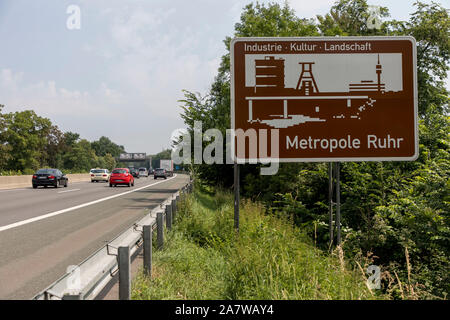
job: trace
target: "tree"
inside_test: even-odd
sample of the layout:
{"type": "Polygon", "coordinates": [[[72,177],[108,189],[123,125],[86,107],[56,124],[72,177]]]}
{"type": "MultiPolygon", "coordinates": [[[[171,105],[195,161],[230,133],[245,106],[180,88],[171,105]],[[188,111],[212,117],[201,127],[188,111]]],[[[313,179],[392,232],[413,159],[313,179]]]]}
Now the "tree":
{"type": "Polygon", "coordinates": [[[69,131],[64,133],[64,142],[66,147],[70,148],[74,146],[76,142],[78,142],[80,138],[80,136],[78,133],[74,133],[69,131]]]}
{"type": "Polygon", "coordinates": [[[45,147],[46,160],[45,161],[48,166],[55,168],[63,168],[62,154],[66,149],[65,141],[65,137],[63,133],[56,125],[52,125],[49,130],[48,134],[46,138],[47,139],[47,143],[45,147]]]}
{"type": "Polygon", "coordinates": [[[378,12],[375,14],[369,10],[369,6],[366,0],[342,0],[335,3],[330,10],[330,12],[323,16],[318,15],[317,18],[319,22],[318,28],[320,29],[322,35],[327,36],[333,36],[337,35],[342,36],[382,35],[385,35],[387,31],[387,24],[383,23],[380,29],[373,28],[369,28],[370,19],[378,19],[380,20],[389,16],[388,8],[384,7],[378,7],[378,12]]]}
{"type": "Polygon", "coordinates": [[[121,153],[125,152],[125,150],[123,146],[118,145],[113,142],[108,138],[104,136],[102,136],[99,140],[92,142],[92,147],[98,156],[104,156],[108,153],[114,157],[118,157],[121,153]]]}
{"type": "MultiPolygon", "coordinates": [[[[294,36],[310,36],[319,35],[316,27],[312,19],[301,19],[296,16],[294,10],[290,8],[287,1],[283,7],[276,3],[272,3],[266,6],[257,2],[256,4],[251,3],[246,6],[240,18],[240,22],[235,24],[235,37],[262,37],[277,36],[281,37],[294,36]]],[[[226,41],[228,44],[227,46],[229,50],[229,41],[226,41]]]]}
{"type": "Polygon", "coordinates": [[[116,162],[111,152],[117,155],[124,150],[124,146],[118,146],[105,136],[92,143],[84,139],[80,141],[80,134],[68,131],[64,133],[48,119],[39,116],[31,110],[6,114],[1,113],[4,106],[0,104],[0,170],[5,170],[27,172],[33,171],[40,167],[46,166],[77,171],[86,171],[95,166],[111,169],[115,166],[116,162]],[[102,156],[97,156],[96,151],[94,146],[102,156]]]}
{"type": "Polygon", "coordinates": [[[65,168],[70,169],[77,171],[88,171],[98,163],[98,159],[96,155],[94,150],[92,149],[91,144],[87,139],[83,139],[74,144],[70,151],[69,151],[63,156],[65,168]]]}
{"type": "Polygon", "coordinates": [[[112,170],[116,167],[117,163],[115,159],[111,154],[107,153],[106,155],[102,157],[104,162],[104,168],[109,169],[107,170],[112,170]]]}
{"type": "Polygon", "coordinates": [[[0,104],[0,171],[6,169],[6,167],[7,163],[10,158],[10,155],[11,147],[8,143],[6,139],[6,134],[5,134],[7,127],[7,125],[5,117],[3,113],[2,114],[2,110],[5,106],[0,104]]]}
{"type": "MultiPolygon", "coordinates": [[[[213,128],[220,130],[225,138],[225,130],[230,127],[230,53],[229,55],[231,37],[227,37],[224,42],[227,52],[222,58],[218,73],[208,94],[203,97],[197,93],[185,91],[185,99],[181,100],[183,111],[181,116],[188,127],[188,131],[193,138],[193,131],[194,121],[202,121],[202,127],[203,131],[213,128]]],[[[234,37],[263,36],[316,36],[320,35],[312,19],[304,19],[298,18],[286,2],[283,6],[273,3],[267,5],[258,3],[246,5],[238,23],[235,24],[234,37]]],[[[232,166],[216,164],[214,165],[197,165],[193,168],[201,178],[208,183],[221,185],[229,188],[233,183],[232,166]]],[[[251,176],[259,180],[259,166],[247,166],[241,166],[241,177],[251,176]]],[[[265,177],[258,183],[269,183],[270,177],[265,177]]],[[[224,149],[227,146],[224,141],[224,149]]]]}
{"type": "Polygon", "coordinates": [[[392,21],[390,24],[393,33],[397,35],[411,35],[417,40],[417,59],[419,106],[419,113],[421,117],[426,118],[431,112],[438,112],[442,114],[448,113],[448,93],[445,87],[444,79],[445,80],[449,69],[450,45],[450,19],[448,10],[435,3],[427,4],[416,2],[417,10],[411,15],[411,19],[406,22],[392,21]]]}
{"type": "Polygon", "coordinates": [[[7,167],[13,170],[36,169],[45,163],[46,158],[45,149],[47,143],[47,139],[52,125],[50,119],[39,117],[33,110],[26,110],[26,111],[11,113],[5,115],[6,129],[4,133],[4,137],[10,147],[10,158],[7,163],[7,167]]]}

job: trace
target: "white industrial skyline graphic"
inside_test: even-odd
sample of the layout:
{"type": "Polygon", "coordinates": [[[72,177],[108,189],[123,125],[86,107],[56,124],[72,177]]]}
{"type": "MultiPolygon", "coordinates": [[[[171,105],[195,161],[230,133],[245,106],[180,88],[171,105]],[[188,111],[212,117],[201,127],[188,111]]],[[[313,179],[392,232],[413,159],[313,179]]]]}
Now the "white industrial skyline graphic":
{"type": "Polygon", "coordinates": [[[245,82],[248,93],[245,98],[248,104],[248,122],[252,123],[257,122],[262,123],[274,128],[285,128],[302,124],[308,122],[325,122],[332,119],[351,119],[360,120],[363,112],[375,106],[377,98],[393,96],[403,90],[402,71],[402,53],[396,53],[381,54],[345,54],[341,55],[333,54],[311,55],[306,54],[264,55],[245,55],[246,69],[245,82]],[[273,103],[273,114],[265,115],[264,119],[258,116],[258,105],[261,101],[273,103]]]}

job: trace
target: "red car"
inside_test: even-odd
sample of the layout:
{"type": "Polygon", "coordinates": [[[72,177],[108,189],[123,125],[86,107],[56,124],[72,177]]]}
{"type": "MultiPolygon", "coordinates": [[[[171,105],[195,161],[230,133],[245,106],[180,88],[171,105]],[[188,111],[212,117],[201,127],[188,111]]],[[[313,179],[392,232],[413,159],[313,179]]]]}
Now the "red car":
{"type": "Polygon", "coordinates": [[[123,185],[127,185],[128,187],[133,186],[134,186],[134,178],[130,172],[128,168],[115,168],[112,172],[110,176],[109,185],[110,187],[115,186],[122,184],[123,185]]]}

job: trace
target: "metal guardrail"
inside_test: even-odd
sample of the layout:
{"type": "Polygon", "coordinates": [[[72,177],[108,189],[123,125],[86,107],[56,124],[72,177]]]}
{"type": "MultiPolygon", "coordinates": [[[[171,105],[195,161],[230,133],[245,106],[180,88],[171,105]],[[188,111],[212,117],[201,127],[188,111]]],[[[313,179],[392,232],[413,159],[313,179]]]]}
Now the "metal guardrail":
{"type": "MultiPolygon", "coordinates": [[[[158,229],[157,236],[157,248],[163,246],[163,237],[164,221],[167,228],[171,229],[173,221],[175,217],[176,205],[181,195],[186,192],[191,192],[193,186],[192,181],[173,194],[143,218],[137,221],[130,227],[81,263],[34,297],[33,300],[60,300],[64,299],[91,300],[95,298],[120,270],[119,265],[123,265],[127,269],[129,283],[129,269],[130,257],[140,248],[143,243],[143,233],[144,226],[150,226],[150,273],[151,271],[151,235],[153,230],[158,229]],[[127,248],[128,262],[120,261],[119,251],[123,248],[127,248]]],[[[124,291],[123,288],[119,288],[119,295],[124,291]]],[[[120,275],[119,276],[119,287],[121,286],[120,275]]],[[[125,290],[129,292],[129,286],[125,290]]]]}

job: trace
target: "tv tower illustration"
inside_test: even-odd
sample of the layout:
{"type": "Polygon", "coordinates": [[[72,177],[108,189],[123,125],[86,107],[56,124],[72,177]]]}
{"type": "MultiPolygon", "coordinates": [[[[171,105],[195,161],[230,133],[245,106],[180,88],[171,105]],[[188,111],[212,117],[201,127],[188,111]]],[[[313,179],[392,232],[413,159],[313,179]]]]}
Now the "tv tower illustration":
{"type": "Polygon", "coordinates": [[[381,92],[381,81],[382,65],[380,63],[380,58],[378,53],[378,58],[376,67],[377,81],[378,92],[381,92]]]}

